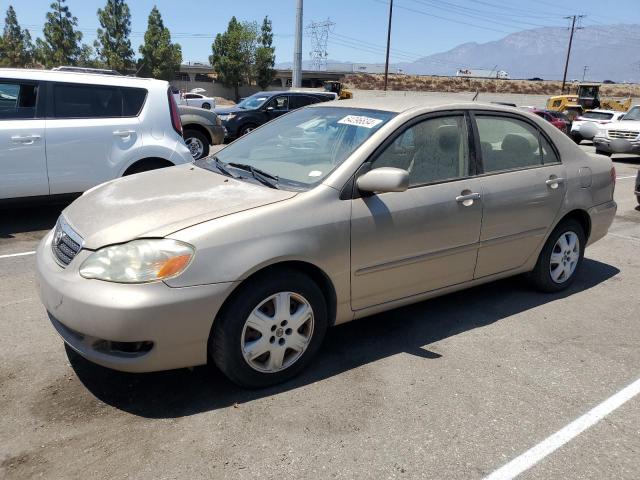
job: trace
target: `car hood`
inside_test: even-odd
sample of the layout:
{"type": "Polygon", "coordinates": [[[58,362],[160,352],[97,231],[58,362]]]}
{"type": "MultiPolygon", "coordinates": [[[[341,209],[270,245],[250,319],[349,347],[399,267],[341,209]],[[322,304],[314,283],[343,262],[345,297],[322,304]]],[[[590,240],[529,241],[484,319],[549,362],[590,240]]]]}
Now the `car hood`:
{"type": "Polygon", "coordinates": [[[239,108],[235,106],[230,106],[232,107],[224,107],[216,108],[215,107],[214,112],[219,115],[224,115],[232,113],[244,112],[248,110],[239,108]]]}
{"type": "Polygon", "coordinates": [[[163,237],[177,231],[202,222],[292,198],[296,192],[275,189],[227,177],[190,164],[151,171],[126,177],[102,184],[88,191],[64,210],[63,215],[72,228],[83,238],[85,248],[94,249],[143,237],[163,237]]]}
{"type": "Polygon", "coordinates": [[[602,126],[602,128],[609,130],[621,130],[640,131],[640,121],[630,120],[625,120],[619,121],[609,123],[602,126]]]}

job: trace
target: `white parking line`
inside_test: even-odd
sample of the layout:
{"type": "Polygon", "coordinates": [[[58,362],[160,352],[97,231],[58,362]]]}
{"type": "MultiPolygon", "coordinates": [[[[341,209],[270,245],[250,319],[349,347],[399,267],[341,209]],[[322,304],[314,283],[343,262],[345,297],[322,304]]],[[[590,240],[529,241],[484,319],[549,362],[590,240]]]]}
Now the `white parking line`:
{"type": "Polygon", "coordinates": [[[636,178],[636,175],[633,175],[629,176],[624,176],[616,177],[616,180],[621,180],[633,178],[636,178]]]}
{"type": "Polygon", "coordinates": [[[12,254],[0,255],[0,259],[15,257],[31,255],[37,253],[34,251],[27,251],[29,252],[24,252],[12,254]]]}
{"type": "Polygon", "coordinates": [[[601,420],[606,416],[640,393],[640,378],[632,383],[598,405],[585,414],[497,470],[487,476],[484,480],[505,480],[512,479],[533,466],[562,446],[601,420]]]}

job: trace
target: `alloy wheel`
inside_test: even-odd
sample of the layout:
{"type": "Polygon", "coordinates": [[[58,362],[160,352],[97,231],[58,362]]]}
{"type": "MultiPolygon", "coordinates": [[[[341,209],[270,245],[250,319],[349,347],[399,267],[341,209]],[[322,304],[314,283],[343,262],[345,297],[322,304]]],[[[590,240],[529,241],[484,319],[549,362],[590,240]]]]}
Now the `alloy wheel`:
{"type": "Polygon", "coordinates": [[[190,137],[185,142],[190,151],[191,154],[194,159],[198,159],[202,156],[204,149],[204,145],[199,139],[195,137],[190,137]]]}
{"type": "Polygon", "coordinates": [[[572,231],[568,231],[561,234],[554,246],[551,253],[549,269],[552,281],[559,284],[566,282],[574,273],[580,257],[580,241],[578,235],[572,231]]]}
{"type": "Polygon", "coordinates": [[[253,369],[263,373],[273,373],[286,369],[299,360],[309,345],[313,334],[314,320],[314,312],[309,302],[302,296],[293,292],[279,292],[265,299],[256,306],[245,322],[241,337],[241,344],[242,354],[247,364],[253,369]]]}

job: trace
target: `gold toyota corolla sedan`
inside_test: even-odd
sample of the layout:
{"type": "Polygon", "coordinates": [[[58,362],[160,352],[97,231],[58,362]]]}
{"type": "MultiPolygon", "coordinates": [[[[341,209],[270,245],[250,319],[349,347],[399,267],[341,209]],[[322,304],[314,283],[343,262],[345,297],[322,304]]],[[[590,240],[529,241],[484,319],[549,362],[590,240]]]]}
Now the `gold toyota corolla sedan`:
{"type": "Polygon", "coordinates": [[[262,387],[287,380],[312,362],[329,326],[527,271],[534,285],[545,293],[566,289],[578,274],[585,248],[605,235],[615,215],[614,189],[615,171],[609,158],[587,155],[555,127],[536,116],[506,107],[474,103],[437,105],[413,98],[378,98],[325,103],[297,110],[262,126],[213,155],[191,164],[125,177],[93,188],[64,210],[55,227],[38,246],[37,266],[41,297],[54,328],[71,348],[93,362],[122,371],[143,372],[201,365],[211,360],[233,381],[245,387],[262,387]]]}

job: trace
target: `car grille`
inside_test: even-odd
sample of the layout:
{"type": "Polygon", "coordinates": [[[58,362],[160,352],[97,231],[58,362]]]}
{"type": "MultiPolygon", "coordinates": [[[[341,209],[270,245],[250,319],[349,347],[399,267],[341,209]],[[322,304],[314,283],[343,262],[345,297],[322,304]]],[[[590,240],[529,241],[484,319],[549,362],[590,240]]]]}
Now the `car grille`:
{"type": "Polygon", "coordinates": [[[83,240],[67,223],[61,216],[57,222],[52,240],[52,248],[53,254],[56,260],[62,267],[66,267],[80,251],[83,245],[83,240]]]}
{"type": "Polygon", "coordinates": [[[609,130],[608,133],[609,138],[619,138],[623,139],[632,140],[636,138],[640,135],[640,132],[636,131],[614,130],[609,130]]]}

